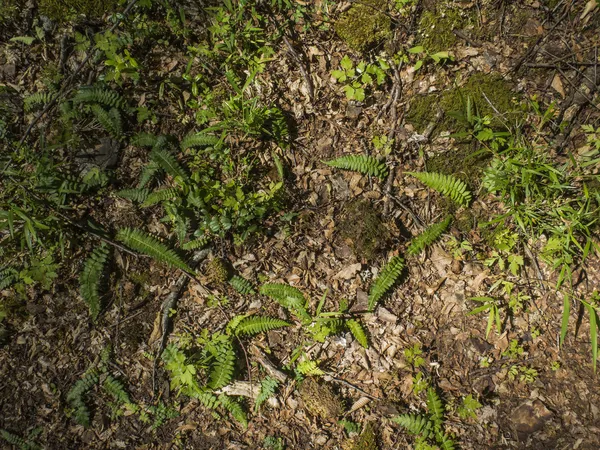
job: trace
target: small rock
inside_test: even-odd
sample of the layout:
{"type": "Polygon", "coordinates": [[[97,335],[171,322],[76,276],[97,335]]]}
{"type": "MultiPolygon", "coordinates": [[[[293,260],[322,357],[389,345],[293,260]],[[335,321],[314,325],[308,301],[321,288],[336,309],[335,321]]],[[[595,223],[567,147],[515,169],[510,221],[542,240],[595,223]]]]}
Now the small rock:
{"type": "Polygon", "coordinates": [[[525,440],[529,435],[543,428],[544,424],[552,417],[552,412],[539,400],[535,400],[533,401],[528,401],[522,404],[514,410],[511,420],[514,425],[515,429],[520,440],[525,440]]]}
{"type": "Polygon", "coordinates": [[[348,105],[347,109],[346,110],[346,117],[350,119],[357,119],[361,113],[362,112],[362,108],[357,106],[352,105],[348,105]]]}

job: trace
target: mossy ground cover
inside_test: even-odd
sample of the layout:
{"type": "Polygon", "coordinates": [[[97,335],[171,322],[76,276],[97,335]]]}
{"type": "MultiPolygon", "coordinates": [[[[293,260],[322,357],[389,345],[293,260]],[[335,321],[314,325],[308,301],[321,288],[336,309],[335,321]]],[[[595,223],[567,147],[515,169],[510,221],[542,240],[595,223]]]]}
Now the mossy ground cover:
{"type": "Polygon", "coordinates": [[[349,47],[359,52],[363,52],[390,36],[391,19],[387,14],[388,2],[384,0],[366,0],[356,3],[335,22],[335,29],[340,38],[346,42],[349,47]]]}

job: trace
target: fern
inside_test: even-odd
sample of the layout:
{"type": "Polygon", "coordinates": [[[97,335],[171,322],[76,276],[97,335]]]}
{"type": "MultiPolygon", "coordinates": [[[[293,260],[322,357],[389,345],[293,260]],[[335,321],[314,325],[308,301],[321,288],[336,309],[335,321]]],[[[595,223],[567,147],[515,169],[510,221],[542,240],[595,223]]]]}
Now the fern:
{"type": "Polygon", "coordinates": [[[108,112],[101,106],[97,104],[91,105],[91,110],[97,120],[102,126],[113,138],[118,139],[122,138],[122,126],[121,121],[120,114],[117,109],[113,108],[108,112]]]}
{"type": "Polygon", "coordinates": [[[211,391],[204,387],[196,387],[193,391],[187,390],[186,394],[193,398],[197,399],[201,404],[210,409],[215,409],[219,406],[219,401],[217,397],[211,391]]]}
{"type": "Polygon", "coordinates": [[[130,140],[130,144],[134,146],[141,147],[153,147],[156,143],[158,138],[154,135],[150,133],[141,132],[133,136],[130,140]]]}
{"type": "Polygon", "coordinates": [[[235,367],[236,357],[233,347],[230,341],[226,341],[215,345],[209,346],[208,350],[212,353],[213,361],[207,386],[213,390],[218,389],[229,384],[232,380],[235,367]]]}
{"type": "Polygon", "coordinates": [[[138,184],[137,188],[144,188],[150,181],[160,169],[160,167],[155,161],[150,161],[142,170],[138,184]]]}
{"type": "Polygon", "coordinates": [[[122,383],[109,374],[108,374],[105,379],[103,383],[103,388],[120,404],[131,404],[130,398],[124,387],[122,383]]]}
{"type": "Polygon", "coordinates": [[[37,92],[25,98],[23,103],[25,112],[29,112],[33,110],[44,106],[52,101],[53,94],[47,92],[37,92]]]}
{"type": "Polygon", "coordinates": [[[274,318],[268,317],[253,316],[244,318],[240,321],[234,329],[235,335],[254,335],[271,330],[289,326],[290,324],[282,320],[274,318]]]}
{"type": "Polygon", "coordinates": [[[240,403],[232,398],[223,394],[219,396],[219,402],[223,407],[226,410],[231,414],[233,418],[239,422],[244,428],[248,428],[248,419],[245,411],[240,403]]]}
{"type": "Polygon", "coordinates": [[[268,376],[262,380],[260,390],[258,395],[255,401],[255,412],[258,412],[261,405],[267,400],[274,395],[277,388],[279,384],[278,380],[268,376]]]}
{"type": "Polygon", "coordinates": [[[101,309],[101,300],[100,289],[103,278],[104,271],[109,255],[109,249],[104,243],[99,247],[95,248],[86,261],[84,268],[80,276],[80,293],[83,299],[88,306],[90,315],[95,322],[101,309]]]}
{"type": "Polygon", "coordinates": [[[172,267],[178,268],[191,273],[191,269],[176,252],[165,245],[155,237],[140,230],[128,228],[123,228],[117,234],[116,239],[133,249],[139,252],[149,256],[172,267]]]}
{"type": "Polygon", "coordinates": [[[99,382],[99,371],[94,368],[87,371],[85,375],[79,380],[75,384],[69,392],[66,399],[73,409],[73,416],[76,422],[85,427],[90,426],[90,413],[85,401],[85,395],[99,382]]]}
{"type": "Polygon", "coordinates": [[[393,256],[390,260],[383,268],[371,287],[368,299],[368,305],[369,311],[373,311],[373,310],[379,301],[388,291],[394,284],[397,280],[405,266],[404,263],[404,259],[400,256],[393,256]]]}
{"type": "Polygon", "coordinates": [[[150,153],[150,157],[153,161],[157,163],[159,167],[174,178],[180,177],[185,182],[189,182],[189,178],[187,174],[183,168],[178,162],[174,156],[167,149],[159,147],[155,146],[150,153]]]}
{"type": "Polygon", "coordinates": [[[169,200],[175,198],[180,194],[177,188],[165,188],[154,191],[148,195],[141,205],[143,207],[148,207],[164,201],[169,200]]]}
{"type": "Polygon", "coordinates": [[[41,448],[39,445],[28,440],[24,439],[19,436],[9,432],[9,431],[0,428],[0,435],[5,441],[21,450],[37,450],[41,448]]]}
{"type": "Polygon", "coordinates": [[[11,267],[0,270],[0,291],[8,287],[18,280],[18,271],[11,267]]]}
{"type": "Polygon", "coordinates": [[[149,190],[144,188],[129,188],[131,189],[126,189],[116,192],[117,195],[123,198],[131,200],[137,202],[144,202],[149,195],[149,190]]]}
{"type": "Polygon", "coordinates": [[[318,362],[311,360],[307,360],[302,362],[297,365],[296,370],[299,374],[306,376],[320,376],[324,375],[324,371],[318,367],[318,362]]]}
{"type": "Polygon", "coordinates": [[[410,256],[416,256],[439,238],[442,233],[447,229],[452,220],[452,216],[448,215],[444,220],[429,227],[424,231],[412,240],[406,252],[410,256]]]}
{"type": "Polygon", "coordinates": [[[440,448],[440,450],[454,450],[456,449],[456,445],[454,441],[445,434],[439,434],[436,438],[438,444],[440,448]]]}
{"type": "Polygon", "coordinates": [[[371,156],[363,155],[346,155],[348,156],[343,156],[330,161],[325,161],[324,163],[332,167],[359,172],[363,174],[379,177],[383,179],[387,176],[388,172],[387,166],[382,162],[371,156]]]}
{"type": "Polygon", "coordinates": [[[182,249],[187,250],[192,250],[199,249],[206,246],[210,241],[210,239],[208,236],[204,236],[188,242],[187,242],[181,245],[182,249]]]}
{"type": "Polygon", "coordinates": [[[433,388],[429,387],[427,391],[427,398],[426,402],[428,410],[430,414],[431,419],[436,426],[439,427],[442,425],[444,416],[444,408],[441,399],[433,388]]]}
{"type": "Polygon", "coordinates": [[[366,333],[361,324],[357,320],[353,319],[348,319],[345,323],[348,328],[353,336],[364,348],[368,348],[368,339],[366,333]]]}
{"type": "Polygon", "coordinates": [[[249,281],[237,275],[235,275],[229,280],[229,284],[238,292],[243,295],[252,295],[256,293],[255,289],[249,281]]]}
{"type": "Polygon", "coordinates": [[[402,414],[391,419],[400,425],[412,434],[421,436],[427,439],[433,435],[433,423],[426,417],[422,415],[412,414],[402,414]]]}
{"type": "Polygon", "coordinates": [[[406,172],[416,178],[424,184],[431,188],[452,199],[453,201],[462,206],[469,206],[472,199],[472,195],[464,182],[450,175],[430,172],[406,172]]]}
{"type": "Polygon", "coordinates": [[[122,109],[126,106],[124,99],[117,93],[108,89],[96,88],[83,88],[74,96],[72,100],[75,105],[80,104],[84,104],[95,103],[104,105],[108,107],[112,107],[122,109]]]}
{"type": "Polygon", "coordinates": [[[276,283],[266,283],[260,289],[260,293],[273,299],[284,307],[293,311],[303,320],[311,320],[310,316],[306,310],[306,300],[302,292],[292,286],[276,283]]]}
{"type": "Polygon", "coordinates": [[[215,145],[219,142],[219,138],[209,135],[201,133],[197,133],[195,134],[191,134],[187,136],[182,140],[180,144],[182,152],[186,150],[193,147],[200,147],[211,146],[215,145]]]}

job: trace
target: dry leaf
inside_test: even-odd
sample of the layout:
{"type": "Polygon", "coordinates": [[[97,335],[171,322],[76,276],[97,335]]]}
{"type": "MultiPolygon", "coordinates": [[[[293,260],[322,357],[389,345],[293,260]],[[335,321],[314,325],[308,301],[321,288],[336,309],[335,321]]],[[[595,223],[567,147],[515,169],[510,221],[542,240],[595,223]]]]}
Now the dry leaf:
{"type": "Polygon", "coordinates": [[[354,277],[358,271],[360,271],[362,267],[362,263],[358,263],[347,266],[343,269],[337,273],[334,277],[334,279],[341,279],[348,280],[354,277]]]}
{"type": "Polygon", "coordinates": [[[566,97],[566,93],[565,93],[562,81],[559,75],[557,74],[556,74],[553,79],[551,86],[554,89],[564,98],[566,97]]]}

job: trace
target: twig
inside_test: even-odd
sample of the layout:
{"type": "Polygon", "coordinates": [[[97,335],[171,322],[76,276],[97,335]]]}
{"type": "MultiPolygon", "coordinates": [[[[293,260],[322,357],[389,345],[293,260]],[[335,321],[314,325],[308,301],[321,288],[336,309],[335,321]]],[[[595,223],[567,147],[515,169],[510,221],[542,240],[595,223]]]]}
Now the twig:
{"type": "Polygon", "coordinates": [[[363,395],[373,400],[381,401],[383,399],[382,398],[375,396],[372,395],[368,393],[361,388],[347,381],[329,374],[328,375],[332,381],[342,384],[361,393],[363,395]]]}
{"type": "Polygon", "coordinates": [[[462,31],[457,29],[453,29],[452,32],[454,34],[461,39],[472,45],[474,47],[481,47],[482,43],[475,39],[467,35],[463,32],[462,31]]]}
{"type": "Polygon", "coordinates": [[[252,345],[251,351],[254,356],[263,367],[268,374],[268,375],[282,383],[288,381],[289,377],[283,372],[276,368],[274,364],[268,359],[258,347],[252,345]]]}
{"type": "Polygon", "coordinates": [[[314,100],[314,87],[311,79],[303,63],[301,58],[284,34],[283,40],[290,53],[292,57],[295,61],[298,66],[307,88],[310,99],[312,103],[314,100]]]}

